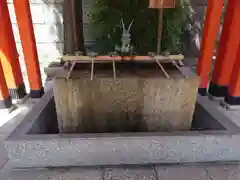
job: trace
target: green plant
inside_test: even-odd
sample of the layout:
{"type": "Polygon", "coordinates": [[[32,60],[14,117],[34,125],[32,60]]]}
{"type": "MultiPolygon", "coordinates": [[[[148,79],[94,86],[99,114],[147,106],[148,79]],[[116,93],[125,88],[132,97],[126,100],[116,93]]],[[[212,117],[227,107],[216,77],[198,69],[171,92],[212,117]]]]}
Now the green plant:
{"type": "MultiPolygon", "coordinates": [[[[130,23],[132,19],[134,19],[134,23],[131,30],[132,39],[132,43],[134,46],[134,50],[140,55],[145,55],[149,52],[156,51],[157,43],[157,35],[158,25],[159,9],[152,9],[148,8],[148,0],[126,0],[122,1],[118,0],[95,0],[92,5],[90,9],[90,16],[91,20],[90,27],[90,31],[94,33],[98,37],[96,41],[96,49],[102,53],[106,53],[114,50],[114,46],[120,43],[120,40],[122,31],[120,21],[122,17],[126,25],[127,24],[130,23]]],[[[188,0],[178,0],[181,2],[173,9],[164,9],[163,35],[162,36],[162,51],[176,52],[180,52],[182,48],[182,37],[184,29],[187,23],[187,19],[190,12],[188,0]]]]}

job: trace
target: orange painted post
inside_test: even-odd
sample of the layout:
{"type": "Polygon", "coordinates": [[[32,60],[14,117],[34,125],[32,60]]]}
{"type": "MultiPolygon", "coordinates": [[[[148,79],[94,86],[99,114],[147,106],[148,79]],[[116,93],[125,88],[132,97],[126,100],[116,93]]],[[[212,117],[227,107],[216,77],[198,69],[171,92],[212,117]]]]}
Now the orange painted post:
{"type": "Polygon", "coordinates": [[[1,63],[0,64],[0,109],[6,109],[11,107],[12,105],[12,101],[8,91],[8,89],[4,76],[4,74],[1,63]]]}
{"type": "Polygon", "coordinates": [[[203,33],[203,37],[201,47],[200,55],[198,61],[197,72],[200,77],[200,81],[199,94],[204,95],[206,95],[209,81],[209,77],[211,69],[212,63],[212,58],[213,58],[216,41],[219,30],[222,12],[224,5],[224,0],[209,0],[207,10],[205,23],[203,33]]]}
{"type": "Polygon", "coordinates": [[[227,89],[230,81],[230,78],[236,58],[238,48],[240,40],[240,19],[239,21],[240,13],[240,1],[238,0],[232,0],[228,1],[228,6],[226,12],[226,14],[223,26],[222,34],[220,40],[217,57],[216,60],[212,78],[209,89],[210,96],[214,99],[221,99],[225,97],[227,93],[227,89]]]}
{"type": "Polygon", "coordinates": [[[6,81],[10,95],[14,98],[19,99],[23,98],[26,94],[25,87],[23,80],[17,52],[14,36],[10,19],[9,12],[6,0],[0,0],[0,60],[2,64],[6,81]]]}
{"type": "Polygon", "coordinates": [[[231,76],[230,83],[228,88],[228,92],[225,98],[225,103],[226,103],[231,106],[240,106],[240,60],[239,62],[240,54],[240,45],[237,54],[237,61],[235,61],[232,73],[231,72],[231,76]]]}
{"type": "Polygon", "coordinates": [[[14,4],[16,17],[18,25],[20,37],[22,44],[23,52],[27,70],[29,83],[30,87],[30,96],[33,98],[40,98],[44,94],[44,90],[42,85],[40,69],[38,59],[38,57],[35,38],[34,33],[30,8],[29,0],[13,0],[14,4]]]}

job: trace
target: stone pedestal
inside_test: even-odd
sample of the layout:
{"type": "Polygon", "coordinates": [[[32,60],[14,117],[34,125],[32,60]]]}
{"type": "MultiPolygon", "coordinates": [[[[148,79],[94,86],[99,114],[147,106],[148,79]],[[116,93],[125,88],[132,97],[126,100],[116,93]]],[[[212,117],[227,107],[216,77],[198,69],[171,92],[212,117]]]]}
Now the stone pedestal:
{"type": "Polygon", "coordinates": [[[170,131],[189,130],[191,126],[192,118],[196,101],[198,84],[199,80],[197,76],[191,75],[187,77],[177,70],[167,70],[171,78],[166,79],[158,68],[153,70],[117,72],[117,78],[113,79],[111,72],[103,72],[95,73],[93,80],[90,80],[90,72],[82,70],[74,71],[70,79],[66,79],[67,71],[60,72],[54,79],[54,94],[56,105],[58,119],[59,129],[61,133],[70,133],[123,132],[151,132],[170,131]]]}

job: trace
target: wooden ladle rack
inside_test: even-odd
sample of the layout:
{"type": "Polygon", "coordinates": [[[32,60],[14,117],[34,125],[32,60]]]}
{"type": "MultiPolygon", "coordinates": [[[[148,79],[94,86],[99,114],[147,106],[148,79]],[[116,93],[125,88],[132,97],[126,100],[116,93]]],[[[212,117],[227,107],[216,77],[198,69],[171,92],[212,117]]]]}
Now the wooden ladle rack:
{"type": "Polygon", "coordinates": [[[149,56],[100,56],[94,55],[88,56],[78,55],[72,56],[68,55],[64,55],[61,59],[64,63],[65,68],[66,67],[70,67],[69,71],[68,72],[67,79],[69,79],[70,78],[76,64],[81,63],[91,63],[91,80],[93,79],[94,73],[94,67],[95,63],[112,63],[113,72],[113,76],[115,80],[116,78],[116,63],[121,62],[131,61],[144,62],[152,62],[150,61],[156,62],[160,69],[163,73],[166,78],[169,79],[170,77],[169,75],[162,65],[162,63],[169,63],[173,64],[176,68],[180,70],[180,68],[178,64],[182,65],[182,61],[184,58],[184,56],[180,54],[178,55],[170,55],[166,56],[160,55],[154,55],[154,53],[149,53],[149,56]]]}

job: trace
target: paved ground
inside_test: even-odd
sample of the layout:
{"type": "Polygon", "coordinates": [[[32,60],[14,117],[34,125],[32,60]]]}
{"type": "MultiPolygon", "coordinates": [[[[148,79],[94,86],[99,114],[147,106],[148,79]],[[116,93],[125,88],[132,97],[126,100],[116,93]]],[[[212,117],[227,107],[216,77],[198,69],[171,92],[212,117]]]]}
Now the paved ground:
{"type": "MultiPolygon", "coordinates": [[[[16,106],[16,110],[15,110],[11,113],[10,114],[5,112],[1,110],[0,113],[0,170],[5,165],[8,159],[7,156],[4,146],[3,142],[7,137],[12,130],[18,125],[19,125],[22,119],[31,108],[38,100],[26,99],[23,104],[15,104],[16,106]]],[[[1,180],[1,176],[0,179],[1,180]]]]}
{"type": "MultiPolygon", "coordinates": [[[[20,102],[14,102],[15,110],[10,113],[5,110],[0,110],[0,171],[1,173],[1,169],[6,165],[8,160],[6,151],[5,150],[3,141],[8,137],[10,132],[12,132],[13,129],[20,124],[21,121],[26,114],[31,108],[32,106],[38,102],[38,99],[31,99],[27,97],[20,102]]],[[[49,90],[50,87],[51,89],[51,82],[47,83],[46,82],[45,90],[49,90]]],[[[0,180],[2,180],[1,176],[0,175],[0,180]]]]}

